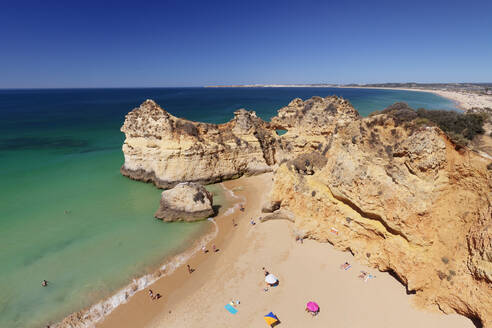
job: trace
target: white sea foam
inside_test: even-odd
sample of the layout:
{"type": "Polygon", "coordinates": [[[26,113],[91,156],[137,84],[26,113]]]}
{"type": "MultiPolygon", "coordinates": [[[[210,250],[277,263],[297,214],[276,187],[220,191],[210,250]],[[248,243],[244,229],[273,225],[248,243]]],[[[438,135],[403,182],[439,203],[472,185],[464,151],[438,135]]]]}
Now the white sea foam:
{"type": "Polygon", "coordinates": [[[223,183],[221,183],[221,187],[222,186],[224,190],[226,190],[229,195],[233,198],[241,200],[243,203],[247,200],[246,199],[243,195],[239,196],[237,194],[236,195],[232,189],[225,187],[223,183]]]}
{"type": "Polygon", "coordinates": [[[202,246],[215,239],[220,229],[214,219],[208,220],[214,224],[214,231],[204,236],[194,243],[193,247],[180,254],[175,256],[165,263],[154,273],[145,275],[139,278],[135,279],[129,284],[108,298],[93,305],[89,309],[73,314],[66,318],[61,322],[50,326],[50,327],[63,328],[67,327],[74,328],[87,328],[94,327],[97,322],[101,321],[104,317],[108,315],[118,306],[127,302],[134,295],[138,292],[146,288],[162,277],[172,274],[178,268],[190,259],[196,253],[201,250],[202,246]]]}
{"type": "MultiPolygon", "coordinates": [[[[165,263],[154,273],[145,275],[136,279],[113,295],[93,305],[89,309],[70,315],[61,322],[50,326],[54,328],[89,328],[94,327],[96,323],[102,320],[121,304],[127,303],[132,296],[151,285],[160,278],[171,274],[178,268],[185,263],[206,244],[215,239],[219,231],[218,223],[212,218],[207,219],[214,224],[214,231],[204,236],[194,243],[193,247],[180,254],[175,256],[165,263]]],[[[233,214],[238,209],[245,204],[246,200],[245,196],[239,196],[230,189],[221,184],[221,187],[233,198],[241,201],[223,212],[225,216],[233,214]]]]}
{"type": "Polygon", "coordinates": [[[233,214],[238,208],[239,210],[239,204],[238,204],[234,205],[235,206],[229,208],[225,213],[224,211],[224,216],[227,216],[233,214]]]}
{"type": "Polygon", "coordinates": [[[223,185],[225,184],[221,184],[222,188],[227,191],[227,192],[230,196],[232,198],[240,200],[242,202],[237,203],[233,206],[227,209],[228,210],[224,212],[224,215],[227,216],[232,214],[237,210],[244,206],[246,199],[244,196],[239,196],[236,194],[235,194],[233,190],[228,188],[223,185]]]}

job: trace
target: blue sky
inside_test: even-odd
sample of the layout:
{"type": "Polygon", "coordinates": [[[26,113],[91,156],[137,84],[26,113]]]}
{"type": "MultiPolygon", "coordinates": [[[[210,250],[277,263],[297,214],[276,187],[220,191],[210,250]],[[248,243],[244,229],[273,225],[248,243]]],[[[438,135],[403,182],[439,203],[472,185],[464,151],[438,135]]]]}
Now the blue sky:
{"type": "Polygon", "coordinates": [[[4,1],[0,1],[0,88],[45,87],[127,87],[194,86],[237,83],[330,83],[419,82],[492,82],[492,1],[395,1],[252,1],[72,1],[4,1]]]}

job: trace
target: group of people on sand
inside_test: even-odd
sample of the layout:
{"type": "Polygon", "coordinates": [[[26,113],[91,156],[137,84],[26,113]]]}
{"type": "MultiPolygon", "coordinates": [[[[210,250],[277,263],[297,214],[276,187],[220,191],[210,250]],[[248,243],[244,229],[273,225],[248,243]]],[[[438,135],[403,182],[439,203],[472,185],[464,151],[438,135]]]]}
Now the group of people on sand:
{"type": "MultiPolygon", "coordinates": [[[[360,273],[357,277],[365,281],[366,282],[370,279],[377,277],[365,271],[360,271],[360,273]]],[[[351,268],[351,264],[348,262],[344,262],[340,267],[340,269],[347,271],[348,270],[351,268]]]]}
{"type": "Polygon", "coordinates": [[[319,306],[318,309],[313,311],[312,309],[308,308],[308,306],[306,306],[305,311],[310,314],[314,317],[318,315],[320,311],[319,306]]]}
{"type": "MultiPolygon", "coordinates": [[[[262,270],[265,277],[266,287],[264,290],[266,293],[269,289],[269,287],[273,287],[278,286],[279,282],[278,278],[271,274],[270,273],[265,267],[262,267],[262,270]]],[[[319,314],[320,310],[319,305],[315,302],[309,301],[306,305],[305,311],[312,315],[313,317],[319,314]]]]}
{"type": "Polygon", "coordinates": [[[238,298],[237,300],[231,299],[231,301],[229,303],[231,306],[236,307],[240,304],[240,300],[238,298]]]}
{"type": "MultiPolygon", "coordinates": [[[[214,243],[212,246],[212,251],[216,253],[217,252],[219,252],[219,250],[214,243]]],[[[205,254],[209,252],[209,251],[204,244],[202,247],[202,252],[205,254]]]]}
{"type": "Polygon", "coordinates": [[[276,277],[263,267],[262,270],[264,274],[265,278],[266,287],[263,289],[266,293],[268,291],[270,287],[275,287],[279,285],[279,282],[277,277],[276,277]],[[272,277],[267,277],[270,276],[272,277]]]}
{"type": "Polygon", "coordinates": [[[365,283],[366,282],[370,279],[374,278],[376,277],[371,274],[365,271],[360,271],[360,275],[359,273],[358,278],[362,279],[365,283]]]}
{"type": "Polygon", "coordinates": [[[160,293],[158,293],[154,294],[152,290],[153,289],[149,289],[149,295],[152,300],[157,300],[161,298],[162,297],[160,293]]]}
{"type": "MultiPolygon", "coordinates": [[[[256,224],[256,222],[254,218],[251,218],[250,220],[250,224],[253,226],[257,225],[256,224]]],[[[260,222],[261,223],[263,219],[264,218],[260,216],[260,217],[257,218],[258,222],[260,222]]]]}

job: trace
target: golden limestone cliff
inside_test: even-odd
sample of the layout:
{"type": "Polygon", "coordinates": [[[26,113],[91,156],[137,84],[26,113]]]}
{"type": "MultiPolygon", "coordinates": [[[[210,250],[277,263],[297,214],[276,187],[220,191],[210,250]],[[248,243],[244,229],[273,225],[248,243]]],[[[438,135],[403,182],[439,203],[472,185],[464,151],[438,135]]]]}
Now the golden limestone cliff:
{"type": "Polygon", "coordinates": [[[224,124],[210,124],[193,122],[175,117],[164,110],[151,100],[147,100],[139,107],[128,113],[121,129],[125,134],[126,138],[123,147],[125,162],[121,169],[122,174],[136,180],[149,181],[162,188],[170,188],[181,182],[189,182],[212,183],[241,176],[245,174],[255,174],[270,171],[273,163],[273,154],[268,153],[271,148],[269,143],[274,141],[274,133],[267,129],[268,124],[256,116],[255,112],[249,112],[243,109],[236,111],[234,119],[224,124]]]}
{"type": "Polygon", "coordinates": [[[417,294],[416,300],[423,305],[434,306],[446,313],[457,312],[483,323],[486,327],[492,325],[492,284],[491,175],[485,160],[469,152],[459,153],[437,128],[425,128],[413,131],[395,125],[392,120],[378,116],[353,122],[330,138],[328,151],[317,161],[296,159],[286,162],[277,169],[271,199],[274,208],[295,218],[295,224],[299,233],[317,240],[329,242],[341,250],[349,250],[358,259],[383,271],[388,271],[407,286],[408,292],[417,294]]]}
{"type": "Polygon", "coordinates": [[[252,112],[238,111],[229,123],[217,125],[190,122],[175,118],[150,101],[128,114],[122,130],[126,135],[123,174],[164,187],[183,181],[211,182],[270,170],[274,170],[274,186],[265,208],[268,217],[287,218],[293,221],[299,233],[307,237],[332,244],[338,249],[350,251],[360,261],[391,274],[403,283],[419,305],[449,313],[456,312],[471,318],[479,326],[492,327],[492,171],[486,168],[491,161],[465,149],[458,150],[439,128],[403,122],[396,117],[382,114],[362,119],[348,101],[335,97],[314,97],[305,101],[296,99],[280,110],[270,123],[265,123],[252,112]],[[283,136],[277,136],[274,129],[289,130],[283,136]]]}

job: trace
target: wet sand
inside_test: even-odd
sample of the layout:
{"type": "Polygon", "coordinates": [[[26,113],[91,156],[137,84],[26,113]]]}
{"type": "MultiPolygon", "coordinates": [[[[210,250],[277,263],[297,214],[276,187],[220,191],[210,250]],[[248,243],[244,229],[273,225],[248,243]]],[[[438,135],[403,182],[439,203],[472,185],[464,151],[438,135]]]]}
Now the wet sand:
{"type": "Polygon", "coordinates": [[[349,253],[337,251],[331,245],[308,240],[301,244],[295,241],[295,231],[292,223],[285,221],[270,221],[251,225],[249,219],[261,216],[260,209],[271,187],[271,173],[225,182],[225,186],[246,199],[245,212],[236,211],[233,215],[217,218],[220,231],[215,243],[220,250],[216,253],[198,254],[188,262],[196,271],[189,275],[186,265],[178,269],[171,275],[158,280],[150,289],[163,295],[160,300],[152,301],[148,295],[148,289],[138,293],[126,304],[119,307],[97,326],[106,328],[137,327],[161,328],[168,327],[266,327],[263,316],[272,310],[281,320],[279,327],[432,327],[461,328],[474,327],[469,319],[456,315],[445,315],[417,309],[412,303],[412,296],[406,294],[404,287],[392,277],[356,263],[349,253]],[[265,292],[263,266],[280,279],[280,285],[265,292]],[[307,301],[317,301],[322,310],[315,318],[303,311],[307,301]],[[231,299],[240,300],[237,314],[232,315],[223,308],[231,299]],[[366,282],[358,277],[362,269],[376,276],[366,282]],[[346,271],[339,268],[346,260],[353,266],[346,271]],[[238,224],[237,228],[232,226],[233,217],[238,224]]]}
{"type": "MultiPolygon", "coordinates": [[[[128,302],[120,305],[107,316],[104,320],[97,323],[95,327],[109,328],[116,327],[145,327],[161,313],[171,311],[176,303],[184,294],[181,289],[186,283],[191,282],[201,281],[205,273],[213,269],[216,262],[223,250],[223,246],[230,237],[233,229],[232,222],[240,213],[244,213],[239,210],[240,204],[244,204],[244,198],[231,195],[226,191],[226,195],[227,201],[231,207],[216,217],[214,219],[218,226],[218,234],[212,241],[203,245],[206,247],[207,253],[200,251],[194,254],[189,261],[180,266],[172,273],[162,277],[150,286],[132,296],[128,302]],[[153,301],[149,295],[149,288],[155,294],[159,293],[162,297],[153,301]],[[188,264],[195,270],[193,274],[189,274],[186,264],[188,264]],[[213,245],[217,247],[217,252],[213,252],[213,245]]],[[[231,189],[235,187],[231,184],[231,189]]]]}

